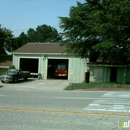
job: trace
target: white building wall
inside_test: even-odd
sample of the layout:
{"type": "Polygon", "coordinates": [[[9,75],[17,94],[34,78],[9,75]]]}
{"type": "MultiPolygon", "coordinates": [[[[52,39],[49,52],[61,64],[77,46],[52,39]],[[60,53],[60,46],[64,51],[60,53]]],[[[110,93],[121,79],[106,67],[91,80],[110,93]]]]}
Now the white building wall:
{"type": "Polygon", "coordinates": [[[68,80],[73,83],[80,83],[84,82],[85,74],[86,70],[87,72],[88,67],[86,66],[86,62],[88,62],[88,59],[82,59],[78,57],[71,56],[65,55],[61,55],[45,54],[46,55],[42,54],[14,54],[13,57],[13,64],[18,70],[19,68],[20,57],[21,58],[38,58],[39,60],[38,73],[41,73],[43,78],[43,79],[47,79],[47,71],[48,63],[48,59],[68,59],[69,63],[68,74],[68,80]]]}
{"type": "Polygon", "coordinates": [[[71,57],[69,60],[69,81],[71,82],[80,83],[84,82],[85,77],[85,73],[87,70],[87,66],[86,65],[87,59],[83,59],[76,57],[71,57]]]}

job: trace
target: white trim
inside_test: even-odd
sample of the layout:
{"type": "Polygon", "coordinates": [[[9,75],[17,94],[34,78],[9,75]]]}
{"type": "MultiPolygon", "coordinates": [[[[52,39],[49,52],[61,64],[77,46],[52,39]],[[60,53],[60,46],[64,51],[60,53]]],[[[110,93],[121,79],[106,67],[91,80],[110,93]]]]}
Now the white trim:
{"type": "Polygon", "coordinates": [[[67,53],[42,53],[45,55],[67,55],[67,53]]]}
{"type": "Polygon", "coordinates": [[[40,54],[41,55],[45,53],[22,53],[14,52],[13,55],[18,54],[24,54],[22,55],[29,54],[33,55],[36,54],[40,54]]]}
{"type": "Polygon", "coordinates": [[[39,74],[40,64],[40,57],[18,57],[18,70],[19,68],[20,62],[20,58],[29,59],[38,59],[39,60],[38,63],[38,72],[39,74]]]}
{"type": "Polygon", "coordinates": [[[17,58],[21,58],[32,59],[39,59],[41,57],[27,57],[21,56],[23,57],[19,57],[17,58]]]}
{"type": "Polygon", "coordinates": [[[45,79],[47,79],[48,74],[47,76],[48,72],[48,58],[46,58],[46,63],[45,67],[46,71],[45,72],[45,77],[46,75],[45,79]]]}
{"type": "Polygon", "coordinates": [[[0,68],[9,68],[9,66],[0,66],[0,68]]]}
{"type": "Polygon", "coordinates": [[[66,60],[64,59],[69,60],[69,57],[65,58],[67,57],[46,57],[49,59],[59,59],[63,60],[61,59],[66,60]]]}
{"type": "Polygon", "coordinates": [[[43,53],[45,52],[41,53],[25,53],[17,52],[12,53],[15,55],[16,54],[25,54],[23,55],[28,54],[32,54],[30,55],[38,54],[42,55],[44,54],[47,55],[45,54],[50,55],[67,55],[67,53],[43,53]]]}
{"type": "Polygon", "coordinates": [[[50,58],[52,57],[47,57],[46,62],[47,60],[46,67],[47,71],[46,72],[46,76],[48,73],[48,60],[55,59],[64,60],[68,60],[68,74],[67,81],[69,78],[69,71],[70,61],[69,63],[70,59],[71,58],[64,58],[58,57],[54,57],[50,58]]]}

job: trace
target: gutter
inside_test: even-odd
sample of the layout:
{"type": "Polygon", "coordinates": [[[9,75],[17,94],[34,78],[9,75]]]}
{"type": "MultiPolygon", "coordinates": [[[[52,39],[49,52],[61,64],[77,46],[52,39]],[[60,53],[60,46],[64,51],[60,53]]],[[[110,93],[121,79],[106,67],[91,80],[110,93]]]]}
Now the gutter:
{"type": "Polygon", "coordinates": [[[62,55],[60,54],[65,55],[67,55],[67,53],[21,53],[15,52],[12,54],[31,54],[31,55],[35,54],[39,54],[44,55],[42,54],[53,55],[51,54],[56,55],[62,55]]]}
{"type": "Polygon", "coordinates": [[[107,65],[103,64],[86,64],[89,66],[98,66],[103,67],[101,66],[108,67],[127,67],[127,65],[109,65],[105,64],[107,65]]]}

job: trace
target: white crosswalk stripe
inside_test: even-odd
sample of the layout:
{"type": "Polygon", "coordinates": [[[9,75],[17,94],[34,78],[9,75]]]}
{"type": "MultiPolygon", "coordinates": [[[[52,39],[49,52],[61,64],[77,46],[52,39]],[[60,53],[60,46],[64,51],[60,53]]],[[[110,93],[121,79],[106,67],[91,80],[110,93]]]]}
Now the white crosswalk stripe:
{"type": "Polygon", "coordinates": [[[113,112],[117,112],[130,113],[130,93],[128,92],[108,92],[104,94],[97,100],[95,100],[82,110],[93,111],[100,111],[113,112]]]}

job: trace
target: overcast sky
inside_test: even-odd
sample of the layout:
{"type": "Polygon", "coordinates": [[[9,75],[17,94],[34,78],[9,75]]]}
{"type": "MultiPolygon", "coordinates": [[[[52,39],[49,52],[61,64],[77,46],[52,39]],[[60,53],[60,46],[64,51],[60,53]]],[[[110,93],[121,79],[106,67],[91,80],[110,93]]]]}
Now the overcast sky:
{"type": "Polygon", "coordinates": [[[55,28],[60,32],[59,25],[59,16],[63,16],[64,17],[69,15],[69,10],[71,6],[76,6],[77,2],[78,1],[84,4],[85,0],[0,0],[0,24],[4,27],[13,31],[14,36],[18,37],[20,33],[24,31],[26,33],[29,28],[33,28],[34,29],[39,25],[47,24],[55,28]]]}

